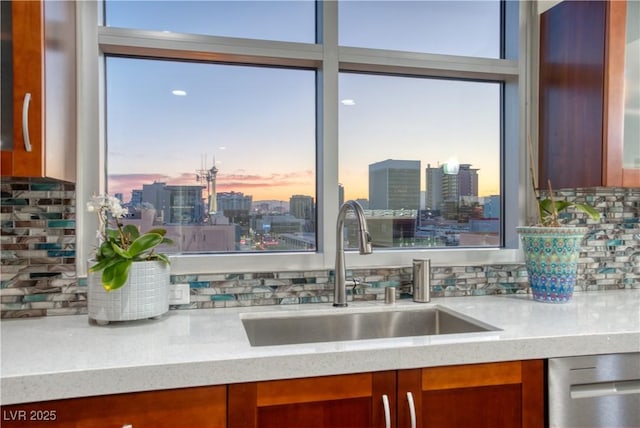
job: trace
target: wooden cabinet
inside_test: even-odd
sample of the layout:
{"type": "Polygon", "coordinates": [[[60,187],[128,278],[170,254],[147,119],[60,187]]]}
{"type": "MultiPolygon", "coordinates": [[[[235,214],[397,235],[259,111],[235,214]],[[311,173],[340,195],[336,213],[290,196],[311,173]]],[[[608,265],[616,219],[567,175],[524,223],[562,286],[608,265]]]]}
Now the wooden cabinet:
{"type": "Polygon", "coordinates": [[[623,168],[624,91],[626,31],[626,0],[604,1],[567,1],[560,3],[543,13],[540,18],[539,130],[539,187],[546,189],[548,178],[555,189],[574,187],[620,186],[631,187],[640,186],[640,169],[623,168]]]}
{"type": "Polygon", "coordinates": [[[2,406],[2,427],[73,427],[77,428],[108,427],[173,427],[286,428],[290,427],[321,428],[350,427],[374,428],[447,427],[532,428],[543,427],[545,423],[544,388],[544,361],[532,360],[365,373],[269,381],[101,396],[2,406]]]}
{"type": "Polygon", "coordinates": [[[93,428],[121,428],[127,426],[134,428],[188,427],[199,428],[222,428],[226,426],[226,386],[212,386],[179,389],[163,391],[154,391],[51,401],[7,406],[2,406],[2,426],[7,428],[12,427],[25,427],[34,428],[38,427],[93,428]]]}
{"type": "Polygon", "coordinates": [[[257,382],[229,385],[228,426],[232,428],[248,427],[275,428],[299,427],[312,428],[351,427],[385,427],[385,418],[384,399],[390,404],[387,417],[391,420],[396,404],[395,387],[396,371],[342,375],[311,378],[257,382]]]}
{"type": "Polygon", "coordinates": [[[457,366],[440,367],[398,371],[398,428],[411,427],[412,414],[409,402],[413,402],[415,422],[417,427],[472,427],[476,428],[519,427],[543,427],[545,422],[544,409],[544,369],[542,360],[534,360],[457,366]]]}
{"type": "MultiPolygon", "coordinates": [[[[48,1],[14,0],[11,2],[12,74],[13,135],[11,141],[3,142],[2,153],[2,176],[29,177],[45,177],[74,182],[76,174],[76,124],[75,1],[48,1]]],[[[3,62],[3,68],[8,65],[3,62]]]]}
{"type": "Polygon", "coordinates": [[[542,360],[522,361],[419,369],[239,384],[229,386],[229,408],[228,420],[230,428],[247,427],[311,427],[315,428],[344,426],[355,427],[383,427],[387,426],[402,428],[415,426],[420,427],[540,427],[544,426],[544,368],[542,360]],[[385,396],[390,410],[385,411],[385,396]]]}

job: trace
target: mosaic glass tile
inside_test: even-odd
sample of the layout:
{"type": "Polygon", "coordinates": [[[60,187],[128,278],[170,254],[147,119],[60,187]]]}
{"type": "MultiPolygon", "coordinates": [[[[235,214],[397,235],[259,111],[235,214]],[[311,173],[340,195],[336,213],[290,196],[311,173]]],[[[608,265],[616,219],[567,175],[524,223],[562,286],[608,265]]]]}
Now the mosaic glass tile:
{"type": "Polygon", "coordinates": [[[51,220],[47,222],[47,227],[52,228],[71,228],[75,227],[75,220],[51,220]]]}

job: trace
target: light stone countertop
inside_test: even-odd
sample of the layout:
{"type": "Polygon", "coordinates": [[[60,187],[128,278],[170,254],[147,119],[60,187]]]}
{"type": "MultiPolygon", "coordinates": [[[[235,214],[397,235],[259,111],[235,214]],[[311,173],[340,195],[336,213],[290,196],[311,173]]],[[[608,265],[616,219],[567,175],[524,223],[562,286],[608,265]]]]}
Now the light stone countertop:
{"type": "Polygon", "coordinates": [[[1,320],[1,404],[9,404],[94,395],[264,380],[485,362],[640,351],[640,288],[615,291],[579,293],[567,304],[539,303],[524,295],[436,298],[426,305],[403,300],[389,306],[381,302],[353,303],[347,308],[334,308],[329,304],[317,304],[171,311],[160,319],[111,324],[103,327],[88,324],[88,316],[62,316],[33,319],[1,320]],[[409,309],[417,307],[442,306],[492,325],[502,330],[491,332],[258,347],[250,346],[240,319],[247,314],[328,312],[409,309]]]}

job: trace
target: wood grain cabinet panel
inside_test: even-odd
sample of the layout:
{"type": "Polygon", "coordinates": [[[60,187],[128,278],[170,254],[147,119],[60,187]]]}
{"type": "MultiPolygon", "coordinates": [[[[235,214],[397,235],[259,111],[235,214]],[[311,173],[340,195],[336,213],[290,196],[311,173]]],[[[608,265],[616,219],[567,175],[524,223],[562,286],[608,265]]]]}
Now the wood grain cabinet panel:
{"type": "Polygon", "coordinates": [[[480,428],[543,427],[545,422],[544,409],[544,363],[539,360],[440,367],[398,371],[398,428],[411,427],[411,411],[408,397],[410,393],[414,404],[416,423],[418,427],[469,427],[480,428]]]}
{"type": "Polygon", "coordinates": [[[389,401],[389,427],[408,428],[412,426],[412,408],[417,427],[440,427],[540,428],[544,426],[544,363],[540,360],[415,369],[384,372],[229,385],[229,427],[282,427],[385,427],[385,417],[382,398],[385,394],[389,401]]]}
{"type": "Polygon", "coordinates": [[[75,1],[11,0],[13,90],[13,133],[12,150],[2,150],[2,176],[53,178],[71,182],[76,180],[76,71],[75,1]],[[31,147],[27,148],[27,140],[31,147]]]}
{"type": "Polygon", "coordinates": [[[385,394],[390,405],[388,414],[390,422],[395,408],[395,371],[381,372],[259,382],[229,385],[229,396],[228,419],[230,428],[241,428],[256,427],[265,428],[276,427],[280,428],[297,427],[319,428],[352,427],[385,427],[385,415],[382,396],[385,394]]]}
{"type": "Polygon", "coordinates": [[[555,5],[540,16],[539,119],[539,187],[545,189],[550,179],[554,189],[577,187],[617,186],[634,187],[640,186],[640,169],[623,169],[624,137],[624,97],[627,0],[603,1],[588,1],[568,0],[555,5]]]}
{"type": "Polygon", "coordinates": [[[45,427],[94,428],[120,428],[128,426],[132,428],[175,428],[179,427],[192,428],[226,428],[226,386],[212,386],[112,395],[61,400],[6,406],[2,406],[2,428],[26,427],[30,428],[45,427]]]}

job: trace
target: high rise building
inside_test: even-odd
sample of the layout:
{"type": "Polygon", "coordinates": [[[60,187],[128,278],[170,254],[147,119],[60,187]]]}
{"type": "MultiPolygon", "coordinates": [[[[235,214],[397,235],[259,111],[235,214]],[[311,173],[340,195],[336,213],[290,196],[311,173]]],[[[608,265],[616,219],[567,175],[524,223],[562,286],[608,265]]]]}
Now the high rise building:
{"type": "Polygon", "coordinates": [[[133,189],[131,192],[131,199],[129,203],[129,206],[133,208],[137,208],[137,207],[141,206],[143,198],[142,190],[140,189],[133,189]]]}
{"type": "Polygon", "coordinates": [[[151,204],[149,205],[156,210],[156,215],[160,216],[162,223],[171,224],[192,224],[199,223],[203,220],[204,210],[202,199],[202,186],[165,185],[167,183],[155,182],[152,184],[143,184],[141,203],[151,204]]]}
{"type": "Polygon", "coordinates": [[[460,210],[461,198],[467,196],[478,197],[478,169],[471,168],[471,164],[460,164],[458,174],[442,174],[442,191],[441,210],[444,217],[452,220],[459,219],[461,215],[460,210]]]}
{"type": "Polygon", "coordinates": [[[289,210],[291,214],[298,219],[311,220],[315,219],[315,213],[313,199],[311,196],[301,195],[292,195],[289,202],[290,206],[289,210]]]}
{"type": "Polygon", "coordinates": [[[458,175],[457,173],[458,183],[459,196],[478,196],[478,169],[471,168],[471,164],[460,164],[458,175]]]}
{"type": "Polygon", "coordinates": [[[442,200],[442,178],[443,174],[442,167],[431,167],[431,164],[427,164],[427,168],[425,170],[425,208],[428,210],[439,210],[442,200]]]}
{"type": "Polygon", "coordinates": [[[196,186],[182,185],[169,185],[165,187],[166,199],[168,203],[164,210],[163,215],[166,223],[173,224],[196,224],[201,223],[205,215],[205,211],[202,199],[202,187],[197,185],[196,186]]]}
{"type": "Polygon", "coordinates": [[[217,207],[218,211],[223,213],[226,211],[244,211],[249,212],[251,209],[252,199],[252,195],[245,195],[241,192],[235,192],[221,192],[216,194],[217,203],[217,207]]]}
{"type": "Polygon", "coordinates": [[[166,199],[167,195],[165,191],[166,183],[162,182],[155,182],[152,184],[143,184],[142,193],[142,202],[149,204],[156,210],[156,215],[165,218],[165,210],[168,209],[168,203],[166,199]]]}
{"type": "Polygon", "coordinates": [[[399,209],[418,209],[420,201],[420,161],[406,160],[397,160],[389,159],[384,161],[379,162],[369,165],[369,208],[373,210],[378,209],[390,210],[399,209]]]}
{"type": "Polygon", "coordinates": [[[471,164],[460,164],[457,174],[446,174],[442,165],[434,168],[428,163],[425,173],[426,192],[425,201],[426,209],[437,210],[441,210],[445,216],[453,219],[457,217],[461,198],[469,196],[474,197],[478,197],[478,169],[471,168],[471,164]]]}

